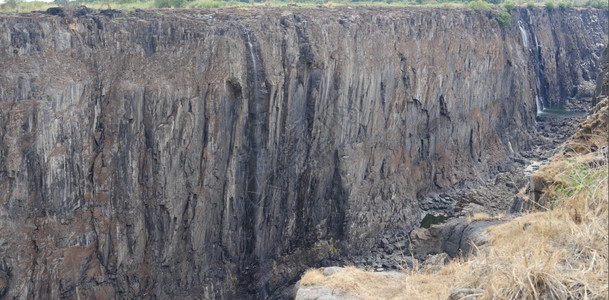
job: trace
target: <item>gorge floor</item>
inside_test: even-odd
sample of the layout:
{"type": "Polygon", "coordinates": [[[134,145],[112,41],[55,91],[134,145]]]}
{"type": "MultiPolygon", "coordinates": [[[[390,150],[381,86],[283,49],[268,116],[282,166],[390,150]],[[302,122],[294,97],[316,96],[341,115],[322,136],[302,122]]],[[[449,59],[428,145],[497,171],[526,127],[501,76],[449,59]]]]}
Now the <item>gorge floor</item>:
{"type": "MultiPolygon", "coordinates": [[[[587,116],[572,116],[561,118],[543,116],[537,117],[536,132],[532,133],[536,138],[532,148],[514,154],[511,160],[504,166],[492,171],[493,177],[486,181],[480,181],[478,186],[468,186],[426,197],[423,201],[429,209],[426,214],[447,216],[448,226],[458,226],[464,223],[463,218],[468,224],[476,214],[484,222],[483,228],[512,218],[521,214],[521,203],[517,195],[529,182],[530,175],[547,162],[549,158],[561,151],[563,142],[575,133],[578,126],[587,116]]],[[[378,242],[370,252],[360,256],[344,257],[339,253],[334,253],[327,259],[319,263],[321,267],[330,268],[334,266],[354,266],[362,270],[379,272],[408,270],[416,266],[439,265],[446,263],[451,256],[436,249],[421,249],[421,247],[412,247],[411,232],[397,231],[379,234],[378,242]]],[[[567,103],[565,112],[590,110],[590,99],[581,99],[567,103]]],[[[275,299],[284,299],[293,295],[294,282],[279,289],[271,298],[275,299]]]]}

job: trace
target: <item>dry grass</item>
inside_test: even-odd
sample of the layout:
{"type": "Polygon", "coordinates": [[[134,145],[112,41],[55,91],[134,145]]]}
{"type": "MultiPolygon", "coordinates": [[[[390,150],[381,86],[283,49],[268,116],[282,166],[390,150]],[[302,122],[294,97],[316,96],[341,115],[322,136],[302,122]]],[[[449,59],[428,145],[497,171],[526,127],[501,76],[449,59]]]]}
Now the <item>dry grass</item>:
{"type": "Polygon", "coordinates": [[[327,278],[319,271],[309,271],[302,280],[310,284],[324,284],[331,287],[339,287],[365,299],[447,299],[454,291],[465,288],[483,290],[479,295],[470,295],[469,299],[608,299],[608,236],[607,157],[597,152],[595,157],[585,161],[580,159],[565,163],[565,169],[555,173],[553,210],[529,214],[497,226],[489,228],[488,232],[491,236],[490,247],[475,257],[454,260],[436,272],[416,269],[408,271],[402,280],[389,279],[377,273],[366,272],[350,267],[327,278]],[[598,163],[600,156],[603,162],[598,163]]]}
{"type": "Polygon", "coordinates": [[[332,288],[340,288],[358,296],[368,299],[403,299],[401,295],[405,287],[405,283],[402,276],[386,276],[381,273],[368,272],[349,266],[329,276],[324,276],[321,270],[317,269],[309,270],[304,275],[301,280],[301,285],[312,285],[323,284],[332,288]]]}
{"type": "Polygon", "coordinates": [[[325,277],[320,269],[308,269],[302,277],[300,281],[302,285],[316,285],[322,283],[326,280],[326,275],[325,277]]]}
{"type": "Polygon", "coordinates": [[[483,299],[536,299],[540,298],[559,299],[607,299],[608,227],[607,202],[607,165],[594,168],[578,169],[582,166],[575,166],[576,171],[568,174],[573,175],[579,172],[594,174],[589,179],[590,184],[571,193],[565,193],[557,196],[560,201],[553,210],[531,214],[511,222],[494,227],[488,230],[492,237],[490,251],[472,260],[483,264],[480,270],[486,278],[484,283],[478,286],[486,290],[483,299]]]}
{"type": "Polygon", "coordinates": [[[491,219],[491,216],[489,214],[485,213],[474,213],[473,216],[473,220],[478,221],[487,220],[491,219]]]}

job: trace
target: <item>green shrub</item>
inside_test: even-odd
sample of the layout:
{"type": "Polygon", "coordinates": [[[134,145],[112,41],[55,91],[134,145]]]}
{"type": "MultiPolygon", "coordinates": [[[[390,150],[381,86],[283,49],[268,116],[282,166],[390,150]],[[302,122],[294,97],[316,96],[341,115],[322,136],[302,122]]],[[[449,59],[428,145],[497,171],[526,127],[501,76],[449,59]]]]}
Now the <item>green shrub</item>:
{"type": "Polygon", "coordinates": [[[184,6],[185,2],[184,0],[169,0],[171,7],[176,8],[180,8],[184,6]]]}
{"type": "Polygon", "coordinates": [[[502,29],[503,28],[507,28],[510,26],[511,22],[511,17],[510,13],[506,11],[502,11],[500,15],[499,15],[497,19],[502,29]]]}
{"type": "Polygon", "coordinates": [[[588,0],[585,4],[586,7],[592,8],[596,8],[608,10],[609,8],[609,2],[608,2],[605,0],[588,0]]]}
{"type": "Polygon", "coordinates": [[[550,11],[552,11],[554,8],[554,2],[552,1],[547,1],[545,4],[546,9],[550,11]]]}
{"type": "Polygon", "coordinates": [[[180,8],[184,6],[185,2],[184,0],[154,0],[154,6],[157,8],[169,8],[171,7],[176,8],[180,8]]]}
{"type": "Polygon", "coordinates": [[[516,5],[512,2],[506,2],[504,5],[504,7],[507,11],[511,11],[515,6],[516,5]]]}
{"type": "Polygon", "coordinates": [[[469,3],[469,6],[471,9],[484,11],[485,10],[490,10],[490,7],[488,3],[483,0],[477,0],[469,3]]]}
{"type": "Polygon", "coordinates": [[[20,2],[22,1],[18,0],[6,0],[5,5],[10,9],[14,9],[18,7],[20,2]]]}
{"type": "MultiPolygon", "coordinates": [[[[592,167],[588,164],[580,163],[574,160],[568,160],[566,163],[567,170],[559,175],[558,176],[559,181],[554,184],[554,191],[558,198],[573,197],[575,194],[583,192],[586,199],[592,199],[596,197],[598,183],[603,181],[607,177],[608,170],[601,166],[592,167]]],[[[555,203],[551,200],[552,207],[555,203]]]]}
{"type": "Polygon", "coordinates": [[[227,1],[219,1],[213,0],[215,1],[207,1],[201,2],[199,1],[192,5],[193,8],[219,8],[224,6],[226,2],[227,1]]]}
{"type": "Polygon", "coordinates": [[[154,7],[159,8],[169,8],[170,6],[169,1],[167,0],[154,0],[154,7]]]}
{"type": "Polygon", "coordinates": [[[527,7],[531,8],[535,6],[534,2],[527,2],[527,7]]]}

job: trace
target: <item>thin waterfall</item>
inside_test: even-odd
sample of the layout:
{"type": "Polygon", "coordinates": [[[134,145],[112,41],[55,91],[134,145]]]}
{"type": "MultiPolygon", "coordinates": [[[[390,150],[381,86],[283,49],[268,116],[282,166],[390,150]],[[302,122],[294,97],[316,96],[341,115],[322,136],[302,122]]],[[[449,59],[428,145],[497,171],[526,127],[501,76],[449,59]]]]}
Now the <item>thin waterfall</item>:
{"type": "MultiPolygon", "coordinates": [[[[541,66],[542,62],[541,49],[539,45],[538,40],[534,32],[531,29],[533,39],[535,43],[535,47],[532,52],[531,55],[535,57],[536,83],[537,94],[540,96],[538,98],[536,95],[537,114],[538,115],[543,112],[544,106],[543,101],[543,97],[541,91],[541,84],[540,79],[542,75],[541,72],[541,66]]],[[[529,15],[529,21],[531,21],[529,15]]],[[[532,25],[530,24],[530,25],[532,29],[532,25]]]]}
{"type": "Polygon", "coordinates": [[[521,21],[519,21],[519,27],[521,34],[523,42],[524,47],[527,49],[529,49],[528,38],[527,39],[527,34],[525,30],[521,21]]]}
{"type": "Polygon", "coordinates": [[[540,115],[543,111],[543,105],[540,100],[538,96],[537,95],[535,96],[536,102],[536,115],[540,115]]]}
{"type": "MultiPolygon", "coordinates": [[[[253,40],[249,31],[244,29],[247,39],[247,43],[252,64],[253,84],[253,97],[250,102],[251,121],[250,134],[251,151],[250,162],[253,171],[249,175],[248,197],[252,204],[254,217],[254,223],[255,247],[254,251],[259,259],[264,260],[265,253],[264,249],[265,247],[264,242],[266,239],[260,227],[264,220],[265,194],[265,187],[267,176],[264,140],[265,127],[266,119],[264,105],[264,97],[262,89],[262,84],[259,79],[260,73],[257,54],[254,45],[253,40]]],[[[261,293],[266,294],[263,288],[261,293]]]]}
{"type": "Polygon", "coordinates": [[[258,79],[258,70],[254,48],[252,43],[251,38],[249,31],[246,31],[247,40],[248,44],[248,48],[250,53],[250,57],[252,62],[253,71],[253,75],[254,83],[253,81],[254,89],[254,103],[258,103],[259,94],[258,79]]]}
{"type": "MultiPolygon", "coordinates": [[[[250,108],[252,120],[251,150],[253,152],[256,164],[253,181],[257,194],[262,184],[260,177],[264,175],[264,165],[262,161],[264,158],[264,147],[263,143],[264,125],[264,107],[263,102],[264,100],[261,95],[259,77],[259,72],[257,58],[255,50],[250,34],[247,30],[246,32],[248,47],[252,64],[253,84],[252,82],[253,92],[253,97],[250,102],[250,108]]],[[[259,199],[255,199],[254,204],[259,205],[259,199]]]]}
{"type": "Polygon", "coordinates": [[[528,17],[528,24],[525,25],[522,21],[519,21],[519,27],[524,47],[528,52],[535,71],[535,82],[536,94],[535,92],[536,115],[543,113],[544,105],[543,92],[540,78],[544,75],[541,73],[543,61],[542,62],[541,49],[538,40],[533,30],[532,21],[530,15],[528,17]],[[534,43],[534,45],[529,44],[529,38],[527,32],[526,25],[531,33],[531,39],[534,43]]]}

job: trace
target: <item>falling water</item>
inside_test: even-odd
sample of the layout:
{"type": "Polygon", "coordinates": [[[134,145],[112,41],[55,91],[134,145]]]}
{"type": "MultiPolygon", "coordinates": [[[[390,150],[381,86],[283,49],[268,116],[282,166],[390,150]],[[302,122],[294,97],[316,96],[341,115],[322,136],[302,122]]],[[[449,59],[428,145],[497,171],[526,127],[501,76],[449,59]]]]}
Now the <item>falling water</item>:
{"type": "MultiPolygon", "coordinates": [[[[266,171],[264,145],[265,119],[265,114],[261,89],[261,83],[259,80],[260,71],[258,68],[258,60],[249,30],[245,30],[247,38],[248,47],[252,64],[253,84],[253,97],[250,102],[251,112],[251,120],[250,139],[253,163],[253,173],[249,174],[248,198],[253,206],[254,219],[255,251],[257,257],[262,261],[265,259],[265,234],[261,229],[261,225],[264,219],[264,208],[266,196],[264,192],[264,187],[266,179],[266,171]]],[[[267,291],[262,287],[260,293],[266,298],[267,291]]]]}
{"type": "Polygon", "coordinates": [[[259,80],[259,73],[255,51],[250,34],[249,32],[246,32],[249,51],[252,62],[253,84],[253,98],[251,102],[252,106],[251,108],[252,114],[253,134],[251,138],[252,150],[256,156],[256,170],[255,174],[257,178],[254,180],[257,189],[260,185],[258,177],[263,175],[262,164],[260,159],[263,155],[262,150],[263,143],[262,139],[264,122],[263,117],[263,106],[261,96],[259,80]]]}
{"type": "Polygon", "coordinates": [[[258,84],[257,64],[253,45],[251,39],[250,32],[246,31],[248,46],[249,51],[252,62],[254,81],[254,97],[255,103],[258,97],[257,93],[259,92],[258,89],[257,82],[258,84]]]}
{"type": "Polygon", "coordinates": [[[540,115],[543,111],[543,105],[540,100],[538,96],[537,95],[535,96],[536,100],[536,115],[540,115]]]}
{"type": "Polygon", "coordinates": [[[528,49],[529,49],[528,39],[527,36],[526,32],[523,27],[521,21],[519,21],[519,27],[521,34],[523,42],[524,47],[528,49]]]}
{"type": "MultiPolygon", "coordinates": [[[[542,67],[541,66],[542,62],[541,51],[535,32],[531,30],[531,39],[534,43],[534,47],[530,47],[529,42],[529,38],[523,22],[519,20],[519,27],[521,35],[523,41],[523,45],[528,51],[532,62],[534,66],[535,74],[535,82],[536,94],[535,98],[536,110],[536,115],[540,115],[543,111],[544,107],[543,103],[543,99],[540,79],[542,75],[541,72],[542,67]]],[[[529,20],[528,24],[529,28],[532,28],[532,20],[529,14],[529,20]]]]}
{"type": "Polygon", "coordinates": [[[538,115],[542,112],[543,112],[544,107],[543,103],[543,99],[541,95],[541,86],[540,79],[541,75],[540,68],[541,70],[542,59],[540,51],[540,47],[536,36],[533,31],[532,37],[535,43],[535,47],[531,53],[535,58],[536,64],[536,85],[537,93],[540,97],[536,96],[537,111],[537,115],[538,115]]]}

